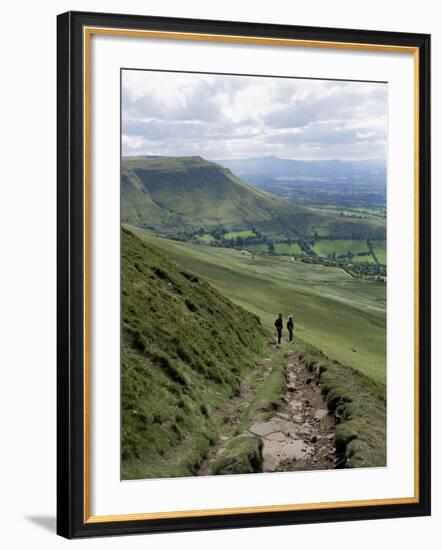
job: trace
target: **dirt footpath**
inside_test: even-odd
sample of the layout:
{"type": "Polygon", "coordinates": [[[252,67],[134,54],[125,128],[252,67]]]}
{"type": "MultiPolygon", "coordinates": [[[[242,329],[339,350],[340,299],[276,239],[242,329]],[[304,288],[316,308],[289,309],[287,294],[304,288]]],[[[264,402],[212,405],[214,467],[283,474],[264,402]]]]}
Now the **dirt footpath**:
{"type": "MultiPolygon", "coordinates": [[[[227,403],[220,413],[226,421],[219,445],[211,449],[196,475],[210,475],[213,465],[231,440],[239,435],[252,435],[260,438],[263,444],[262,453],[262,472],[321,470],[336,468],[336,456],[334,440],[335,428],[335,418],[328,411],[319,386],[313,377],[299,361],[298,352],[292,351],[286,356],[287,366],[286,390],[281,399],[283,405],[267,420],[256,421],[242,434],[235,433],[235,429],[240,423],[244,413],[253,395],[251,384],[251,373],[244,381],[239,396],[227,403]]],[[[271,357],[256,366],[257,379],[262,385],[271,371],[271,357]]],[[[278,354],[278,348],[274,347],[271,353],[278,354]]]]}
{"type": "Polygon", "coordinates": [[[328,411],[322,396],[320,388],[305,367],[299,364],[298,353],[294,352],[287,357],[287,389],[283,399],[287,406],[287,410],[283,412],[276,412],[270,420],[253,424],[248,431],[252,434],[261,438],[263,442],[263,472],[306,470],[322,470],[335,468],[336,460],[334,441],[334,429],[335,419],[328,411]]]}

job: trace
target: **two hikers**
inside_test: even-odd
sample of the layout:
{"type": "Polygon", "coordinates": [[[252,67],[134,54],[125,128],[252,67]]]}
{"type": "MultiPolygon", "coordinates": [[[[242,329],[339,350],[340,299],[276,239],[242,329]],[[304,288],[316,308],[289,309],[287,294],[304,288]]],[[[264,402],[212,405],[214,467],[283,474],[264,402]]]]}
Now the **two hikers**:
{"type": "MultiPolygon", "coordinates": [[[[283,314],[279,313],[277,318],[274,323],[277,330],[278,344],[281,344],[283,325],[283,320],[282,315],[283,314]]],[[[289,342],[293,341],[294,323],[293,316],[294,315],[290,314],[287,319],[287,323],[286,324],[288,332],[288,340],[289,342]]]]}

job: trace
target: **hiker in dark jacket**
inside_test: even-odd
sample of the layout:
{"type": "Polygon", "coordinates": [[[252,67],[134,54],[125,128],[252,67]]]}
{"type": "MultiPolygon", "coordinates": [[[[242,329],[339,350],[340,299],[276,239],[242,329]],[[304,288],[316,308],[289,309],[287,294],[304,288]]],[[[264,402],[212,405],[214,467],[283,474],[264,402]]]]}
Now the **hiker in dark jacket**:
{"type": "Polygon", "coordinates": [[[293,316],[291,313],[288,317],[287,322],[288,336],[288,340],[289,342],[293,341],[293,337],[294,325],[293,316]]]}
{"type": "Polygon", "coordinates": [[[282,343],[281,342],[282,334],[283,323],[282,314],[280,313],[279,312],[278,317],[274,323],[274,327],[275,326],[277,330],[278,340],[278,344],[282,343]]]}

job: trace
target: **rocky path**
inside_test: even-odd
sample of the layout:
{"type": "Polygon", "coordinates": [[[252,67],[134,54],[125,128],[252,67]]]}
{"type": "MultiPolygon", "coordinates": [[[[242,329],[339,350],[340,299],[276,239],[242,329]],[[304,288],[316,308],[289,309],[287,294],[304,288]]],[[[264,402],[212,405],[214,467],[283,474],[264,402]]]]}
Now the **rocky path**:
{"type": "Polygon", "coordinates": [[[253,424],[249,429],[250,433],[261,438],[263,442],[263,472],[330,469],[335,468],[336,461],[334,441],[334,417],[329,414],[319,387],[304,366],[300,365],[297,353],[292,353],[288,358],[287,390],[283,398],[288,408],[285,412],[277,412],[270,420],[253,424]]]}
{"type": "MultiPolygon", "coordinates": [[[[286,390],[282,400],[285,405],[282,410],[276,411],[270,419],[253,423],[243,435],[253,435],[262,439],[263,445],[263,472],[334,469],[336,464],[334,437],[335,418],[328,413],[327,407],[322,397],[320,388],[305,367],[299,363],[297,352],[292,351],[287,357],[287,379],[286,390]]],[[[228,403],[220,413],[227,421],[221,437],[221,443],[219,447],[212,448],[200,468],[198,475],[209,475],[213,465],[225,445],[234,435],[235,429],[240,422],[243,415],[253,394],[250,374],[243,383],[240,395],[228,403]]],[[[266,359],[261,365],[257,365],[257,382],[262,383],[271,371],[271,359],[266,359]]]]}

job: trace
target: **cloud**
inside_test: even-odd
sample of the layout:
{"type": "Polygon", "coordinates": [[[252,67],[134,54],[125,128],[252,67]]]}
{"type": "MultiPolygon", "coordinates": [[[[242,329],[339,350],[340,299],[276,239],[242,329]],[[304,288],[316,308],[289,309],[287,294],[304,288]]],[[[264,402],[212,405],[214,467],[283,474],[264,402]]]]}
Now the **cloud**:
{"type": "Polygon", "coordinates": [[[289,158],[386,158],[387,88],[386,84],[340,82],[283,78],[231,76],[165,72],[124,70],[122,92],[123,154],[148,154],[177,155],[200,154],[210,159],[250,157],[272,154],[289,158]]]}
{"type": "Polygon", "coordinates": [[[362,129],[340,126],[334,123],[316,123],[295,131],[287,130],[273,134],[268,138],[270,142],[277,143],[300,144],[334,145],[354,143],[360,140],[368,142],[380,140],[381,141],[385,140],[385,133],[375,128],[374,129],[368,128],[362,129]]]}
{"type": "Polygon", "coordinates": [[[354,83],[331,83],[317,82],[316,89],[304,94],[296,93],[281,106],[269,112],[265,119],[266,123],[271,127],[278,128],[293,128],[305,126],[317,121],[343,121],[350,122],[363,121],[368,117],[378,117],[383,124],[385,120],[386,110],[386,86],[382,85],[354,83]]]}

